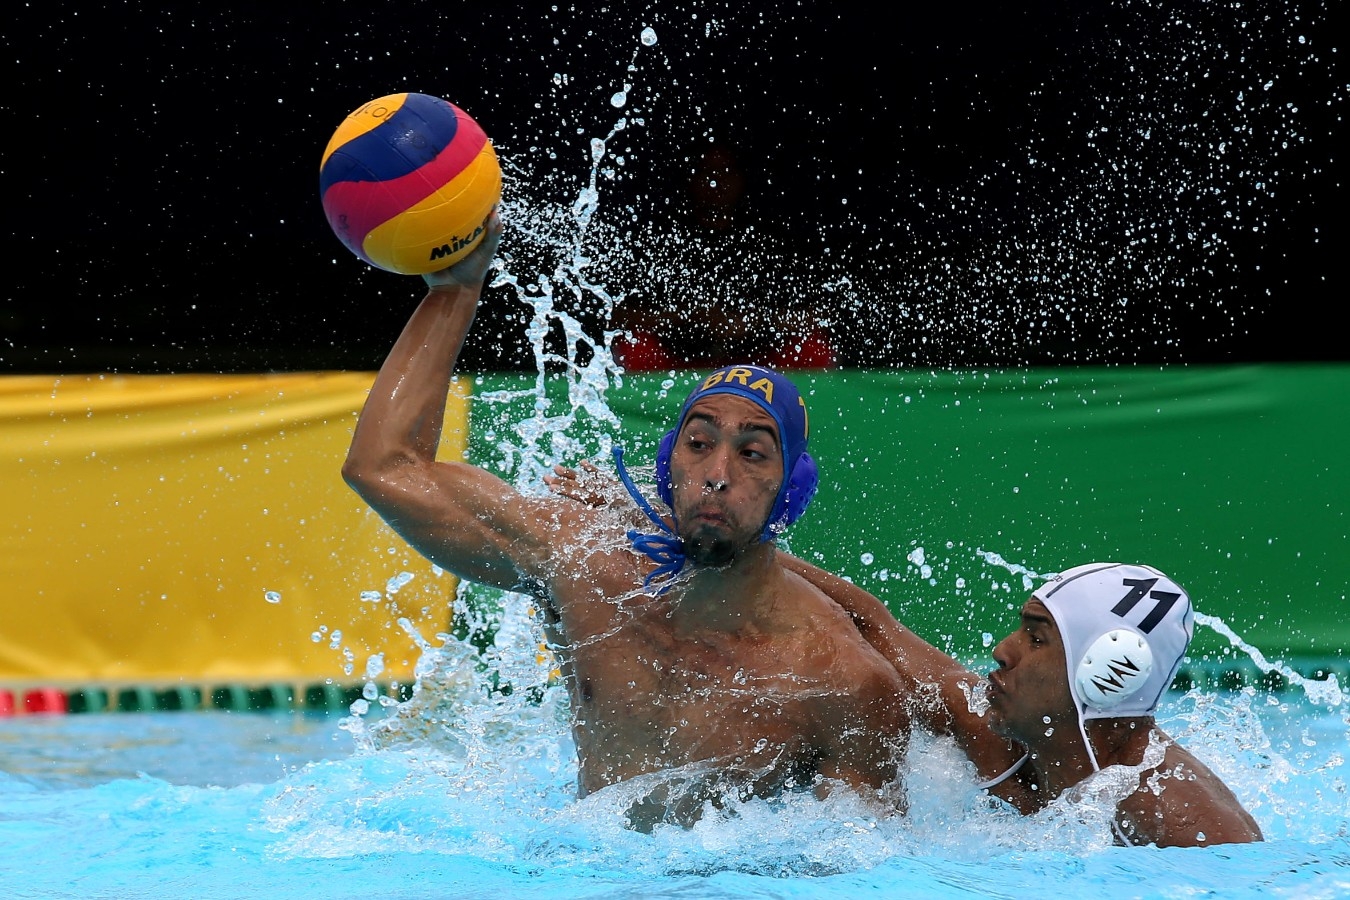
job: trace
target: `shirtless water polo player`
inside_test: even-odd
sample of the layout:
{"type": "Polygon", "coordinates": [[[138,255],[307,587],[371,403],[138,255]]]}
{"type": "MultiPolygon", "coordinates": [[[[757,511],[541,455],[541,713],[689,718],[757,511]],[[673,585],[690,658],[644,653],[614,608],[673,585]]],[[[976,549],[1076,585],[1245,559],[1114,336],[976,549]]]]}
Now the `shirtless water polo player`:
{"type": "Polygon", "coordinates": [[[691,823],[721,797],[771,796],[789,789],[826,794],[845,786],[877,801],[882,811],[904,806],[896,781],[909,731],[900,675],[860,634],[847,614],[807,580],[781,566],[774,538],[806,509],[816,486],[815,466],[807,451],[807,416],[797,388],[775,371],[729,366],[701,382],[690,395],[657,457],[658,489],[671,511],[651,517],[652,533],[641,533],[617,510],[589,507],[554,495],[528,496],[480,467],[435,459],[452,372],[473,320],[503,226],[494,212],[486,239],[472,254],[449,269],[426,275],[427,292],[381,367],[357,424],[342,474],[355,491],[420,554],[463,579],[537,595],[571,700],[581,795],[656,772],[672,775],[629,809],[630,825],[645,830],[660,822],[691,823]]]}

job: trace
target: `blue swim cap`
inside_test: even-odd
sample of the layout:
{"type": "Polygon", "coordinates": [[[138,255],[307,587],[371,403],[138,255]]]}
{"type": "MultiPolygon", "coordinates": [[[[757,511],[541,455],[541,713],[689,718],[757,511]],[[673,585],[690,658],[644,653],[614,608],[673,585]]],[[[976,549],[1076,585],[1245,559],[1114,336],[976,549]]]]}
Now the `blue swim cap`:
{"type": "Polygon", "coordinates": [[[800,517],[814,496],[818,486],[818,471],[814,461],[807,451],[809,436],[809,421],[805,403],[795,385],[784,376],[770,369],[751,365],[732,365],[713,371],[694,388],[685,400],[675,427],[663,437],[656,456],[655,475],[658,494],[667,505],[673,506],[673,492],[670,473],[670,459],[675,440],[694,404],[704,397],[716,394],[731,394],[753,401],[771,416],[778,430],[778,440],[782,449],[785,476],[761,537],[762,541],[772,540],[800,517]]]}

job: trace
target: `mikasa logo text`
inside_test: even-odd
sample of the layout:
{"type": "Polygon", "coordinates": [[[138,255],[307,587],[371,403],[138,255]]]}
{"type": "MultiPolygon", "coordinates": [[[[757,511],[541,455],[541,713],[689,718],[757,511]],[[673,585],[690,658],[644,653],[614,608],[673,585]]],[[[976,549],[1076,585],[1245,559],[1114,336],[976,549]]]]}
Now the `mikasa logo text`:
{"type": "Polygon", "coordinates": [[[487,222],[485,221],[476,227],[470,235],[462,237],[457,236],[450,242],[431,249],[429,257],[430,262],[448,257],[473,244],[485,231],[487,222]]]}

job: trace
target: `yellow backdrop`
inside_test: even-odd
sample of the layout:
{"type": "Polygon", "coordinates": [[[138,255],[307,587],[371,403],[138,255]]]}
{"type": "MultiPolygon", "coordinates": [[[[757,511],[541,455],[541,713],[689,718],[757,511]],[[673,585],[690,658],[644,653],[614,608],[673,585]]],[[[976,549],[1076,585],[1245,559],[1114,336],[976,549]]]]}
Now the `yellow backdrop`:
{"type": "MultiPolygon", "coordinates": [[[[278,375],[13,377],[0,379],[0,612],[0,686],[97,684],[336,682],[344,685],[364,681],[372,654],[384,653],[380,681],[410,681],[417,648],[396,622],[406,616],[428,640],[447,628],[454,582],[408,549],[341,481],[340,468],[359,409],[374,377],[369,373],[302,373],[278,375]],[[413,578],[395,590],[404,572],[413,578]]],[[[462,459],[466,438],[467,387],[451,394],[442,455],[462,459]]]]}

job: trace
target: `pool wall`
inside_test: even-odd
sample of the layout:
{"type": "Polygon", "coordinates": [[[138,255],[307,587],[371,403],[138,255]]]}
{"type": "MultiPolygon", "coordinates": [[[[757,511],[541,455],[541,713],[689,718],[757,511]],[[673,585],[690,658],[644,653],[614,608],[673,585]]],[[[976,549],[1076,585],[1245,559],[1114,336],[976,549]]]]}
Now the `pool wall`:
{"type": "MultiPolygon", "coordinates": [[[[1023,572],[1043,574],[1087,560],[1145,561],[1169,572],[1190,591],[1199,611],[1219,618],[1269,659],[1283,660],[1306,674],[1344,670],[1350,494],[1345,447],[1350,446],[1350,365],[1265,365],[1155,369],[1105,367],[966,372],[798,372],[811,412],[811,448],[821,470],[821,491],[785,546],[863,584],[920,634],[973,664],[987,657],[987,642],[1006,633],[1025,594],[1023,572]]],[[[456,585],[412,552],[342,484],[338,469],[373,374],[320,372],[275,375],[15,377],[0,379],[0,475],[6,488],[0,566],[6,588],[0,643],[0,712],[44,709],[345,707],[366,680],[397,690],[411,679],[417,646],[395,620],[402,617],[427,638],[450,627],[447,601],[456,585]]],[[[517,459],[503,448],[565,426],[551,447],[566,460],[603,453],[611,439],[626,445],[630,464],[646,462],[695,375],[626,375],[604,398],[623,427],[578,412],[576,382],[560,377],[547,381],[552,407],[536,404],[534,376],[491,374],[462,381],[450,405],[443,457],[468,456],[510,479],[517,459]],[[467,428],[468,392],[493,402],[474,403],[467,428]]],[[[1252,675],[1252,660],[1214,630],[1201,628],[1184,678],[1236,681],[1252,675]]]]}

